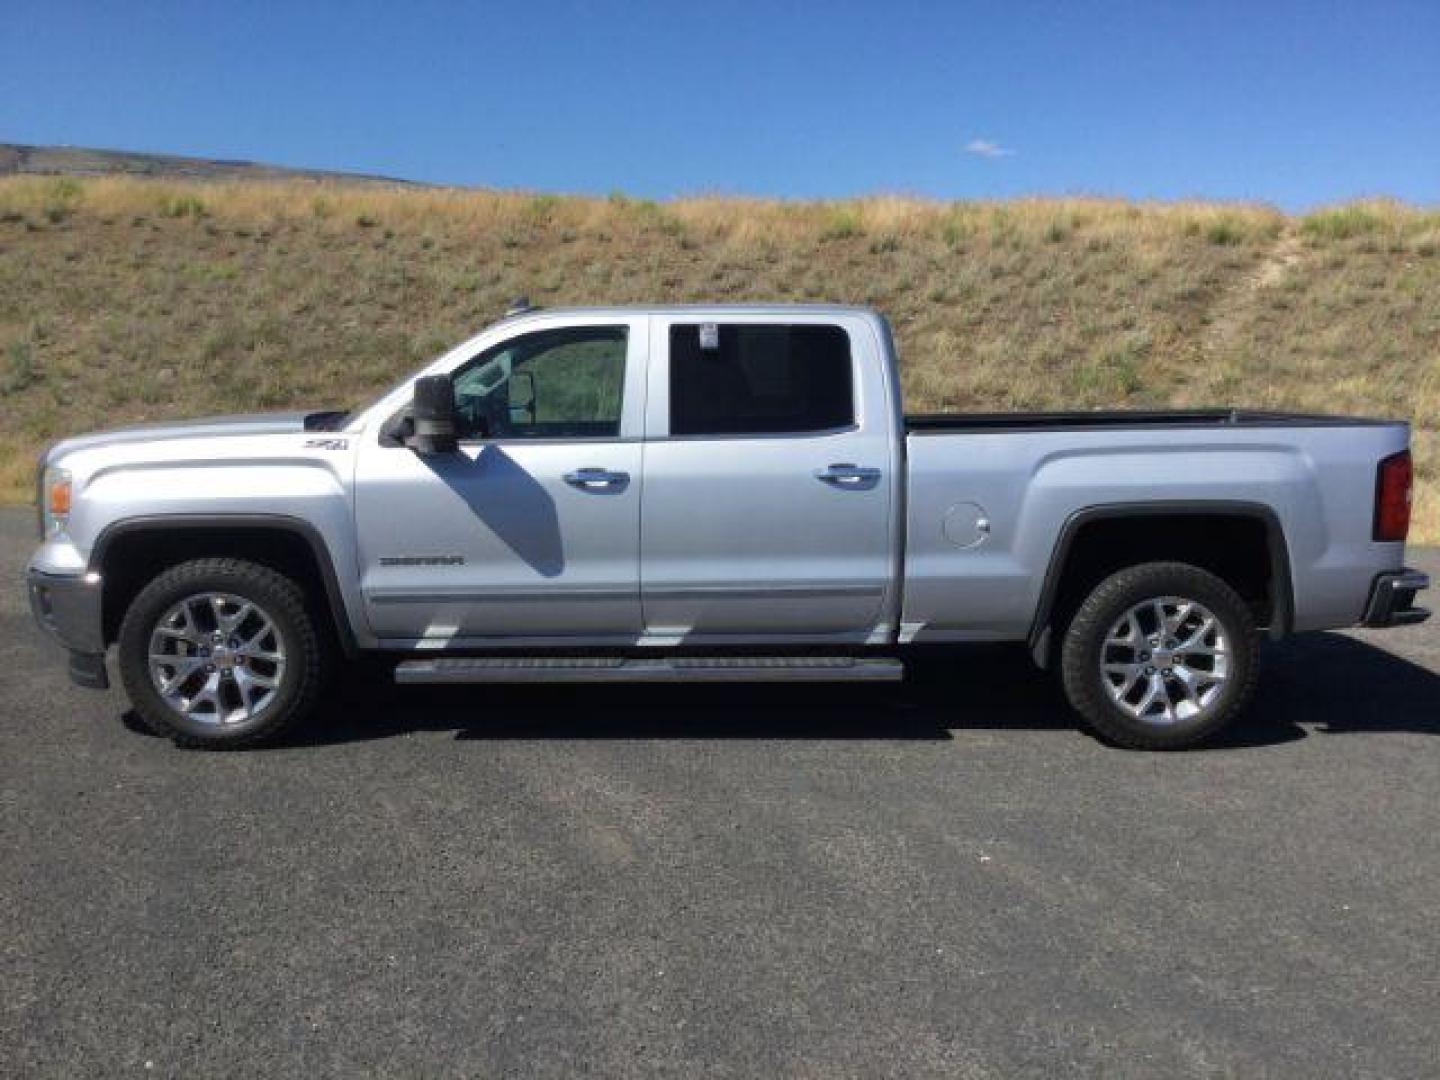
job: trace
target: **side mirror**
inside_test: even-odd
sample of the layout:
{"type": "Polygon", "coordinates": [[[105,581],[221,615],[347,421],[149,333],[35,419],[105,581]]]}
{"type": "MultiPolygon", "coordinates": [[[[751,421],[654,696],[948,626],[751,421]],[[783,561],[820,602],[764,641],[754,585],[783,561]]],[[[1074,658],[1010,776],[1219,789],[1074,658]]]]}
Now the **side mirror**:
{"type": "Polygon", "coordinates": [[[413,411],[414,433],[409,445],[415,452],[424,455],[454,453],[458,448],[458,421],[453,383],[449,375],[436,375],[416,379],[413,392],[413,411]]]}

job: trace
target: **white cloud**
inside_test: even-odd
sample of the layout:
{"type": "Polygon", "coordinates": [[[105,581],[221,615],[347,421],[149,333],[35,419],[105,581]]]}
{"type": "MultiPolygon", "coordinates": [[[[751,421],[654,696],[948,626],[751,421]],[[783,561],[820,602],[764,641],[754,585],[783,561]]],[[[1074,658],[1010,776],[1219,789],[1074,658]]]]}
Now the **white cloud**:
{"type": "Polygon", "coordinates": [[[965,152],[978,156],[991,159],[1014,156],[1016,152],[993,141],[986,139],[976,138],[967,143],[964,148],[965,152]]]}

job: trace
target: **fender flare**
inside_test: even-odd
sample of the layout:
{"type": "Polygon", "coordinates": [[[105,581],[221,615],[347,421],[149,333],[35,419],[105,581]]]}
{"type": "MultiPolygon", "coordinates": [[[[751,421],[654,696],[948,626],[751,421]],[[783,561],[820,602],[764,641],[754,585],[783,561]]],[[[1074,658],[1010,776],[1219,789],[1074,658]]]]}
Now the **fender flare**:
{"type": "Polygon", "coordinates": [[[355,657],[359,649],[329,548],[319,530],[305,519],[283,514],[186,514],[145,515],[120,519],[105,526],[92,546],[88,563],[89,570],[102,573],[108,548],[120,537],[148,531],[187,529],[243,528],[289,533],[304,541],[319,567],[330,616],[345,657],[355,657]]]}
{"type": "Polygon", "coordinates": [[[1047,667],[1053,628],[1051,622],[1060,584],[1075,538],[1084,526],[1098,520],[1192,514],[1249,518],[1260,521],[1265,529],[1270,562],[1270,602],[1272,615],[1268,632],[1271,640],[1280,640],[1291,632],[1294,612],[1293,583],[1288,549],[1282,523],[1273,508],[1262,503],[1226,500],[1178,500],[1153,502],[1127,502],[1092,505],[1073,512],[1066,520],[1052,550],[1027,642],[1033,661],[1041,668],[1047,667]]]}

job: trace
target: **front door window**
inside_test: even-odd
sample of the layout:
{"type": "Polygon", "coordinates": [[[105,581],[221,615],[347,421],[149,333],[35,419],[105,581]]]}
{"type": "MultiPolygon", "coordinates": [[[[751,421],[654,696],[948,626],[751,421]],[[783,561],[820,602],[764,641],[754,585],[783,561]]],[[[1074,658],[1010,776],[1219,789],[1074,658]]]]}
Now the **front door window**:
{"type": "Polygon", "coordinates": [[[512,338],[480,354],[453,377],[462,439],[613,438],[619,436],[628,332],[624,325],[543,330],[512,338]]]}

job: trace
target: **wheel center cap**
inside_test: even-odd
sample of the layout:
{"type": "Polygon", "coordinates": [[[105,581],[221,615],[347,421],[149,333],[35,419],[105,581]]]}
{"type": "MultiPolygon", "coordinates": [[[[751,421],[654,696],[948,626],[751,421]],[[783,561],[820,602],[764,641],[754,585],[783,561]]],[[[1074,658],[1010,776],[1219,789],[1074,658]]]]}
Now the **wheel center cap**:
{"type": "Polygon", "coordinates": [[[1172,650],[1167,648],[1156,648],[1152,654],[1152,661],[1153,665],[1163,670],[1170,670],[1174,665],[1174,654],[1172,650]]]}
{"type": "Polygon", "coordinates": [[[211,659],[213,664],[220,670],[231,670],[235,665],[235,654],[226,646],[217,646],[212,650],[211,659]]]}

